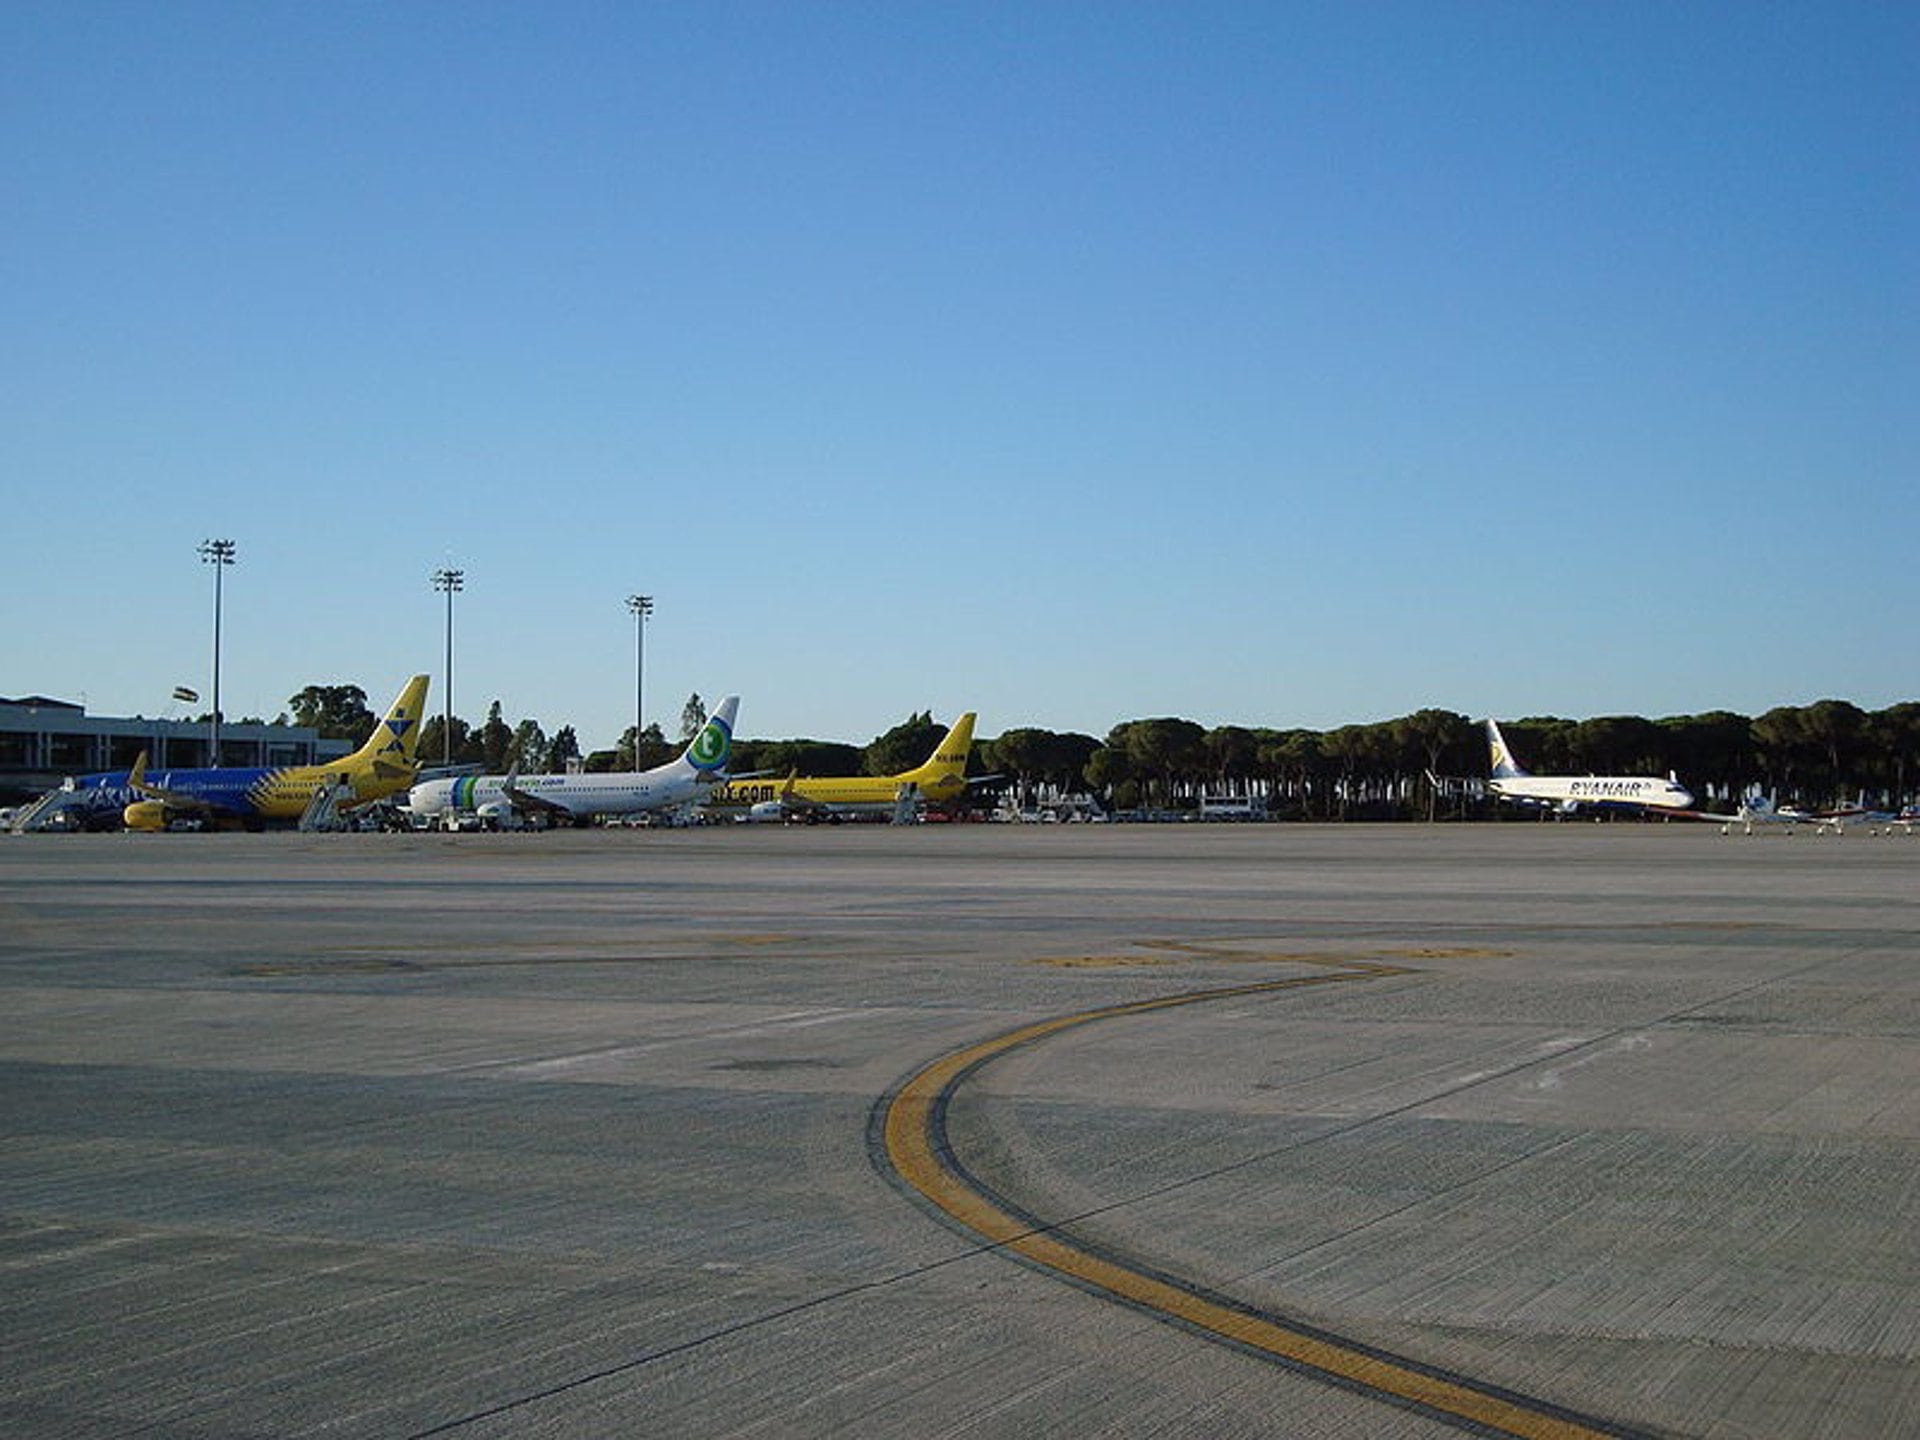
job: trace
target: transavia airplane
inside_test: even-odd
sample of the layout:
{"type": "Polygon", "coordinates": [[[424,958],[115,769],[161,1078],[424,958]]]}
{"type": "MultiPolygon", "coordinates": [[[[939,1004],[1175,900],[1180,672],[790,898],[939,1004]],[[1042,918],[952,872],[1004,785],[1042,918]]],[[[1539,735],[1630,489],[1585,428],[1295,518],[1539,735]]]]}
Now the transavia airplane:
{"type": "Polygon", "coordinates": [[[1656,813],[1689,811],[1694,798],[1672,774],[1664,779],[1652,777],[1602,776],[1547,776],[1530,774],[1515,761],[1495,721],[1485,722],[1491,757],[1490,791],[1504,801],[1554,808],[1567,815],[1583,806],[1639,809],[1656,813]]]}
{"type": "Polygon", "coordinates": [[[156,832],[181,819],[260,830],[270,820],[299,820],[322,787],[333,787],[343,809],[384,798],[408,787],[416,773],[415,755],[429,677],[417,674],[408,681],[366,743],[355,753],[323,764],[285,767],[231,767],[173,770],[149,774],[144,750],[131,770],[77,777],[73,789],[123,790],[136,798],[125,806],[122,819],[129,829],[156,832]]]}
{"type": "Polygon", "coordinates": [[[766,821],[793,819],[836,821],[848,815],[892,813],[897,817],[922,802],[943,806],[964,795],[970,786],[995,777],[965,777],[977,714],[969,711],[958,718],[923,765],[889,777],[739,779],[714,788],[707,800],[708,808],[745,809],[748,819],[766,821]]]}
{"type": "Polygon", "coordinates": [[[644,772],[519,775],[517,767],[504,775],[472,775],[426,781],[411,788],[408,805],[414,815],[445,822],[450,815],[476,814],[483,823],[518,825],[537,815],[555,824],[571,824],[599,816],[636,814],[696,803],[722,781],[731,753],[738,696],[726,696],[678,759],[644,772]]]}

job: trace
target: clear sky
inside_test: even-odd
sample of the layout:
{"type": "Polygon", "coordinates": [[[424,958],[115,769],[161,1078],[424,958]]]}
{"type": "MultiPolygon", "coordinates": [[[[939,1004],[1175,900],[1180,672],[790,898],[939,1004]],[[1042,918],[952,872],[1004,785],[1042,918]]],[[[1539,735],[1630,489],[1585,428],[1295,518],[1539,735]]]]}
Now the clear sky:
{"type": "Polygon", "coordinates": [[[214,583],[198,542],[231,537],[222,668],[226,714],[275,714],[306,683],[360,683],[379,707],[417,670],[441,682],[444,610],[429,572],[458,565],[454,708],[576,726],[587,748],[612,744],[634,711],[634,591],[648,592],[646,714],[673,732],[685,696],[741,693],[743,734],[866,741],[916,710],[1099,734],[1133,717],[1321,728],[1439,706],[1475,715],[1747,712],[1834,695],[1873,708],[1918,695],[1914,555],[1920,500],[1920,5],[1890,4],[1179,3],[10,3],[0,8],[0,692],[80,698],[97,714],[163,713],[174,684],[209,690],[214,583]]]}

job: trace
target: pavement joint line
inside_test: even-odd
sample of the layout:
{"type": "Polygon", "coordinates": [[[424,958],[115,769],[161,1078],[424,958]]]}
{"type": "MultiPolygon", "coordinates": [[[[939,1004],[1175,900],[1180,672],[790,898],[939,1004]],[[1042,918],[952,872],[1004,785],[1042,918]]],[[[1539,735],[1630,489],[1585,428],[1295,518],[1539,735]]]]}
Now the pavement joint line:
{"type": "Polygon", "coordinates": [[[989,1246],[1075,1284],[1207,1338],[1260,1355],[1358,1392],[1484,1433],[1534,1440],[1617,1440],[1637,1433],[1618,1425],[1376,1349],[1353,1339],[1266,1312],[1102,1252],[1011,1206],[974,1180],[953,1152],[946,1128],[946,1112],[955,1093],[994,1060],[1083,1025],[1199,1003],[1417,972],[1408,967],[1369,962],[1341,962],[1319,974],[1186,992],[1087,1010],[1030,1023],[947,1054],[912,1075],[878,1106],[879,1150],[895,1177],[962,1229],[981,1237],[989,1246]]]}

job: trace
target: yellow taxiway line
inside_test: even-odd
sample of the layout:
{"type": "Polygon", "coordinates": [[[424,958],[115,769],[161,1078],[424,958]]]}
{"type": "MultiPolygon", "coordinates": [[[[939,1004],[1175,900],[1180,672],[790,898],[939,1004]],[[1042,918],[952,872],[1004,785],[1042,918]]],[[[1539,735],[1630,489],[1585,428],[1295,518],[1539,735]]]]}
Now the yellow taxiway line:
{"type": "Polygon", "coordinates": [[[899,1177],[955,1221],[992,1243],[1040,1267],[1234,1344],[1325,1375],[1341,1383],[1474,1424],[1495,1433],[1535,1440],[1615,1440],[1631,1432],[1574,1416],[1549,1404],[1452,1377],[1212,1297],[1082,1248],[1062,1233],[1009,1210],[972,1182],[952,1155],[946,1135],[945,1110],[956,1089],[991,1061],[1013,1050],[1088,1023],[1212,1000],[1408,973],[1405,967],[1348,961],[1343,968],[1313,975],[1178,994],[1058,1017],[1019,1028],[942,1057],[908,1079],[886,1106],[883,1125],[884,1154],[899,1177]]]}

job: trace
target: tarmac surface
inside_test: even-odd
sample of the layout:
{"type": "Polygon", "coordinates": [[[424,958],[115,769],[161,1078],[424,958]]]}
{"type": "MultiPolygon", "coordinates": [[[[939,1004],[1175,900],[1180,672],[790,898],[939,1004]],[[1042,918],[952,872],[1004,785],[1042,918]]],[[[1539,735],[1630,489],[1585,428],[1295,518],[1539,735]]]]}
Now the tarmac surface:
{"type": "Polygon", "coordinates": [[[1709,826],[1499,824],[1475,826],[746,827],[512,835],[0,836],[0,1435],[12,1437],[985,1437],[1903,1437],[1920,1426],[1920,838],[1723,836],[1709,826]]]}

